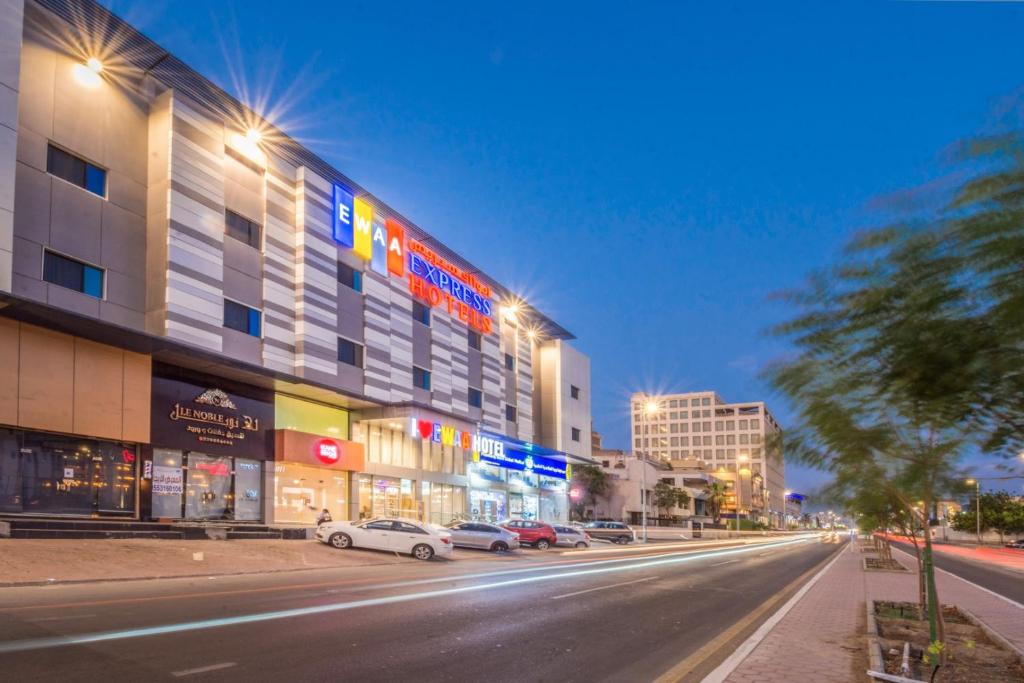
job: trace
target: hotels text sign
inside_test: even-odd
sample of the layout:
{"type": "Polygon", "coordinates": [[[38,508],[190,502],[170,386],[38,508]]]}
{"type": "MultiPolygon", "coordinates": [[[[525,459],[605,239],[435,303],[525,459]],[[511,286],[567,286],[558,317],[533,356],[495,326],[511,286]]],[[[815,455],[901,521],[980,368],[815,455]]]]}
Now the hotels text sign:
{"type": "Polygon", "coordinates": [[[389,217],[383,223],[374,214],[372,205],[337,184],[333,190],[333,207],[332,230],[335,241],[351,249],[354,254],[369,264],[370,269],[382,275],[407,279],[410,294],[433,307],[443,307],[450,315],[485,335],[493,330],[491,288],[473,273],[468,273],[416,240],[406,237],[404,225],[389,217]]]}

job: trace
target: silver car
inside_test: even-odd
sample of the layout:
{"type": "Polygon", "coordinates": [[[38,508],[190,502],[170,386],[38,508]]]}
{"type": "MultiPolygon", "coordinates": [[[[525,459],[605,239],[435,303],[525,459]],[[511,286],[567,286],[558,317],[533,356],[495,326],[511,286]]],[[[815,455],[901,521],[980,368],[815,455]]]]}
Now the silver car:
{"type": "Polygon", "coordinates": [[[453,544],[460,547],[484,549],[497,552],[520,548],[520,544],[518,535],[501,527],[484,522],[468,521],[455,521],[446,526],[451,535],[453,544]]]}
{"type": "Polygon", "coordinates": [[[584,530],[571,526],[552,524],[557,534],[556,546],[565,546],[583,549],[590,547],[590,538],[584,530]]]}

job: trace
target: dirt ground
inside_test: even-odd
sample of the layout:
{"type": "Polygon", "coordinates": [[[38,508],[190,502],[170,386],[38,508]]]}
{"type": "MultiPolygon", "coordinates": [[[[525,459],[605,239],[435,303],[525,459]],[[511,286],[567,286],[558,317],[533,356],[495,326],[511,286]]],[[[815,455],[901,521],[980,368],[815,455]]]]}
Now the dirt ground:
{"type": "MultiPolygon", "coordinates": [[[[940,669],[934,679],[935,683],[1005,683],[1009,681],[1024,681],[1024,665],[1015,654],[1002,648],[999,644],[989,639],[984,630],[968,621],[955,607],[944,606],[943,611],[946,627],[946,665],[940,669]]],[[[909,641],[911,645],[909,659],[911,667],[910,677],[920,680],[930,680],[931,670],[922,660],[929,644],[928,621],[916,619],[916,606],[912,603],[888,603],[875,611],[887,673],[899,675],[904,643],[909,641]],[[900,617],[900,607],[905,617],[900,617]]]]}

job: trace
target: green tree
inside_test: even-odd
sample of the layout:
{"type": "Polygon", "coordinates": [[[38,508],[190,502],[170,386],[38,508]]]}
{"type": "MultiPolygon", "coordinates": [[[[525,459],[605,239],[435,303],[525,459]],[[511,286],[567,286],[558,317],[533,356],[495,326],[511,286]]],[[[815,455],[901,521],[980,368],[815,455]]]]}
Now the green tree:
{"type": "MultiPolygon", "coordinates": [[[[1002,341],[981,311],[975,294],[959,276],[963,267],[948,249],[946,235],[940,230],[898,225],[868,232],[852,242],[839,267],[813,277],[808,286],[785,297],[799,312],[775,332],[790,339],[798,351],[793,358],[773,365],[766,374],[773,385],[788,397],[797,411],[797,424],[788,431],[786,445],[790,458],[833,472],[847,486],[869,471],[874,479],[893,483],[887,492],[914,521],[909,527],[928,528],[926,511],[959,480],[957,464],[991,413],[975,392],[994,383],[992,358],[1002,341]]],[[[925,533],[921,558],[926,587],[931,642],[940,642],[941,614],[934,576],[930,534],[925,533]]]]}
{"type": "Polygon", "coordinates": [[[657,509],[667,511],[676,507],[687,508],[690,501],[690,495],[684,490],[676,487],[669,483],[660,480],[656,485],[653,491],[653,501],[657,509]]]}
{"type": "Polygon", "coordinates": [[[707,514],[712,517],[715,524],[719,523],[721,516],[721,511],[726,499],[727,494],[727,490],[724,484],[718,481],[711,481],[705,488],[706,499],[705,500],[707,514]]]}
{"type": "MultiPolygon", "coordinates": [[[[980,496],[981,518],[981,532],[996,530],[1000,535],[1001,541],[1008,535],[1024,533],[1024,504],[1006,491],[984,493],[980,496]]],[[[951,521],[951,526],[957,530],[973,533],[977,531],[977,524],[976,505],[971,504],[955,515],[951,521]]]]}
{"type": "Polygon", "coordinates": [[[584,519],[585,508],[588,504],[592,506],[596,505],[598,499],[605,497],[611,489],[611,477],[601,468],[594,465],[579,465],[573,467],[573,473],[571,487],[577,487],[584,493],[572,506],[576,518],[580,520],[584,519]]]}

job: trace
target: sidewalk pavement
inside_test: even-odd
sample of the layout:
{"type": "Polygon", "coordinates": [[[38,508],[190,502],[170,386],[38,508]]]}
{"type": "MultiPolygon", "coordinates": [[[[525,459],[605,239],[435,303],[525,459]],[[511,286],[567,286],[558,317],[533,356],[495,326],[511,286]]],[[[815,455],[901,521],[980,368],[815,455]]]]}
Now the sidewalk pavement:
{"type": "MultiPolygon", "coordinates": [[[[914,557],[894,548],[894,555],[910,570],[906,573],[863,571],[862,554],[855,543],[850,543],[821,577],[724,680],[730,683],[788,683],[792,681],[843,682],[866,680],[867,667],[865,607],[868,600],[894,600],[917,601],[917,580],[914,557]]],[[[1024,607],[940,570],[936,575],[937,586],[942,603],[962,606],[1019,648],[1024,648],[1024,607]]]]}
{"type": "Polygon", "coordinates": [[[120,539],[57,540],[41,539],[0,539],[0,587],[38,583],[126,580],[271,572],[416,562],[405,556],[373,552],[341,552],[315,541],[287,540],[204,540],[120,539]],[[202,553],[201,559],[195,559],[194,553],[202,553]]]}

